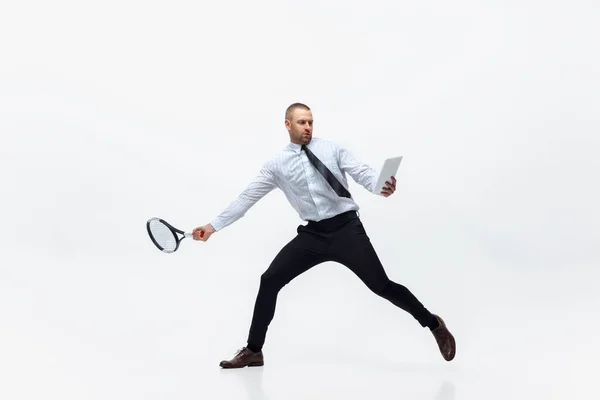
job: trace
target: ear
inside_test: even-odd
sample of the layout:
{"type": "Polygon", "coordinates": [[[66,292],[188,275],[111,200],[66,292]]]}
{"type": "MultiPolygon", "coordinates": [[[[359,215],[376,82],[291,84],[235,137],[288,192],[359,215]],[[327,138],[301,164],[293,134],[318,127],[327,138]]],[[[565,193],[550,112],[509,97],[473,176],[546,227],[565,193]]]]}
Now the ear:
{"type": "Polygon", "coordinates": [[[286,118],[285,123],[286,129],[289,131],[291,128],[291,122],[287,119],[286,118]]]}

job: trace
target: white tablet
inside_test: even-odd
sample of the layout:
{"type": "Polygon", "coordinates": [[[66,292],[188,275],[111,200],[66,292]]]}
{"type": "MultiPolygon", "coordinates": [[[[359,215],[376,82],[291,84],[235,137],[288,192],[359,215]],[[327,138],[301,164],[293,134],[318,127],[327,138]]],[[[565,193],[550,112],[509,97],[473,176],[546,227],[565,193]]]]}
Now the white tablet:
{"type": "Polygon", "coordinates": [[[391,176],[395,176],[399,168],[400,163],[402,159],[402,156],[390,158],[385,160],[378,179],[373,192],[374,193],[382,196],[381,192],[382,188],[386,186],[385,181],[391,181],[391,176]]]}

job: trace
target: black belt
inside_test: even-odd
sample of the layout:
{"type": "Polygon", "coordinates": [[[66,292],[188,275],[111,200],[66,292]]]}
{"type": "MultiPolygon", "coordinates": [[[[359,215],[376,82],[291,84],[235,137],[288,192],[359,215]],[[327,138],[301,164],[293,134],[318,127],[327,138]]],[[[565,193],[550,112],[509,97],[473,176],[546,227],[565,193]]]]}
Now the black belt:
{"type": "Polygon", "coordinates": [[[318,221],[313,221],[309,220],[307,226],[317,230],[324,231],[329,231],[336,230],[348,221],[359,218],[359,213],[354,210],[344,212],[333,217],[325,219],[318,221]]]}

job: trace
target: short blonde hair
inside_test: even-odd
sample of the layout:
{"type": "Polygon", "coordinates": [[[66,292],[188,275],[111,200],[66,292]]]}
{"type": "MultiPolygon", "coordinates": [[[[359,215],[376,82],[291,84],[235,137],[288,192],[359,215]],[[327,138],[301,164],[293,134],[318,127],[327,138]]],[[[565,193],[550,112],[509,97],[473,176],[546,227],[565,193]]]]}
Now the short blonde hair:
{"type": "Polygon", "coordinates": [[[312,110],[306,105],[302,103],[297,102],[290,105],[286,110],[285,115],[285,119],[290,121],[292,120],[293,112],[298,108],[304,109],[308,111],[312,110]]]}

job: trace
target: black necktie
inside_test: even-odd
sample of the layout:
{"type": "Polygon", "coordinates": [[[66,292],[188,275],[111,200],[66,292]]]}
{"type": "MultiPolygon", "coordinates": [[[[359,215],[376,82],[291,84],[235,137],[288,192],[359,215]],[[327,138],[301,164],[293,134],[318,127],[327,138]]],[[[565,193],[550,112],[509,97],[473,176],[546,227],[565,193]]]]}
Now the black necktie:
{"type": "Polygon", "coordinates": [[[324,177],[333,189],[340,197],[344,197],[351,198],[350,194],[327,167],[304,145],[302,145],[302,148],[306,153],[309,160],[315,167],[324,177]]]}

